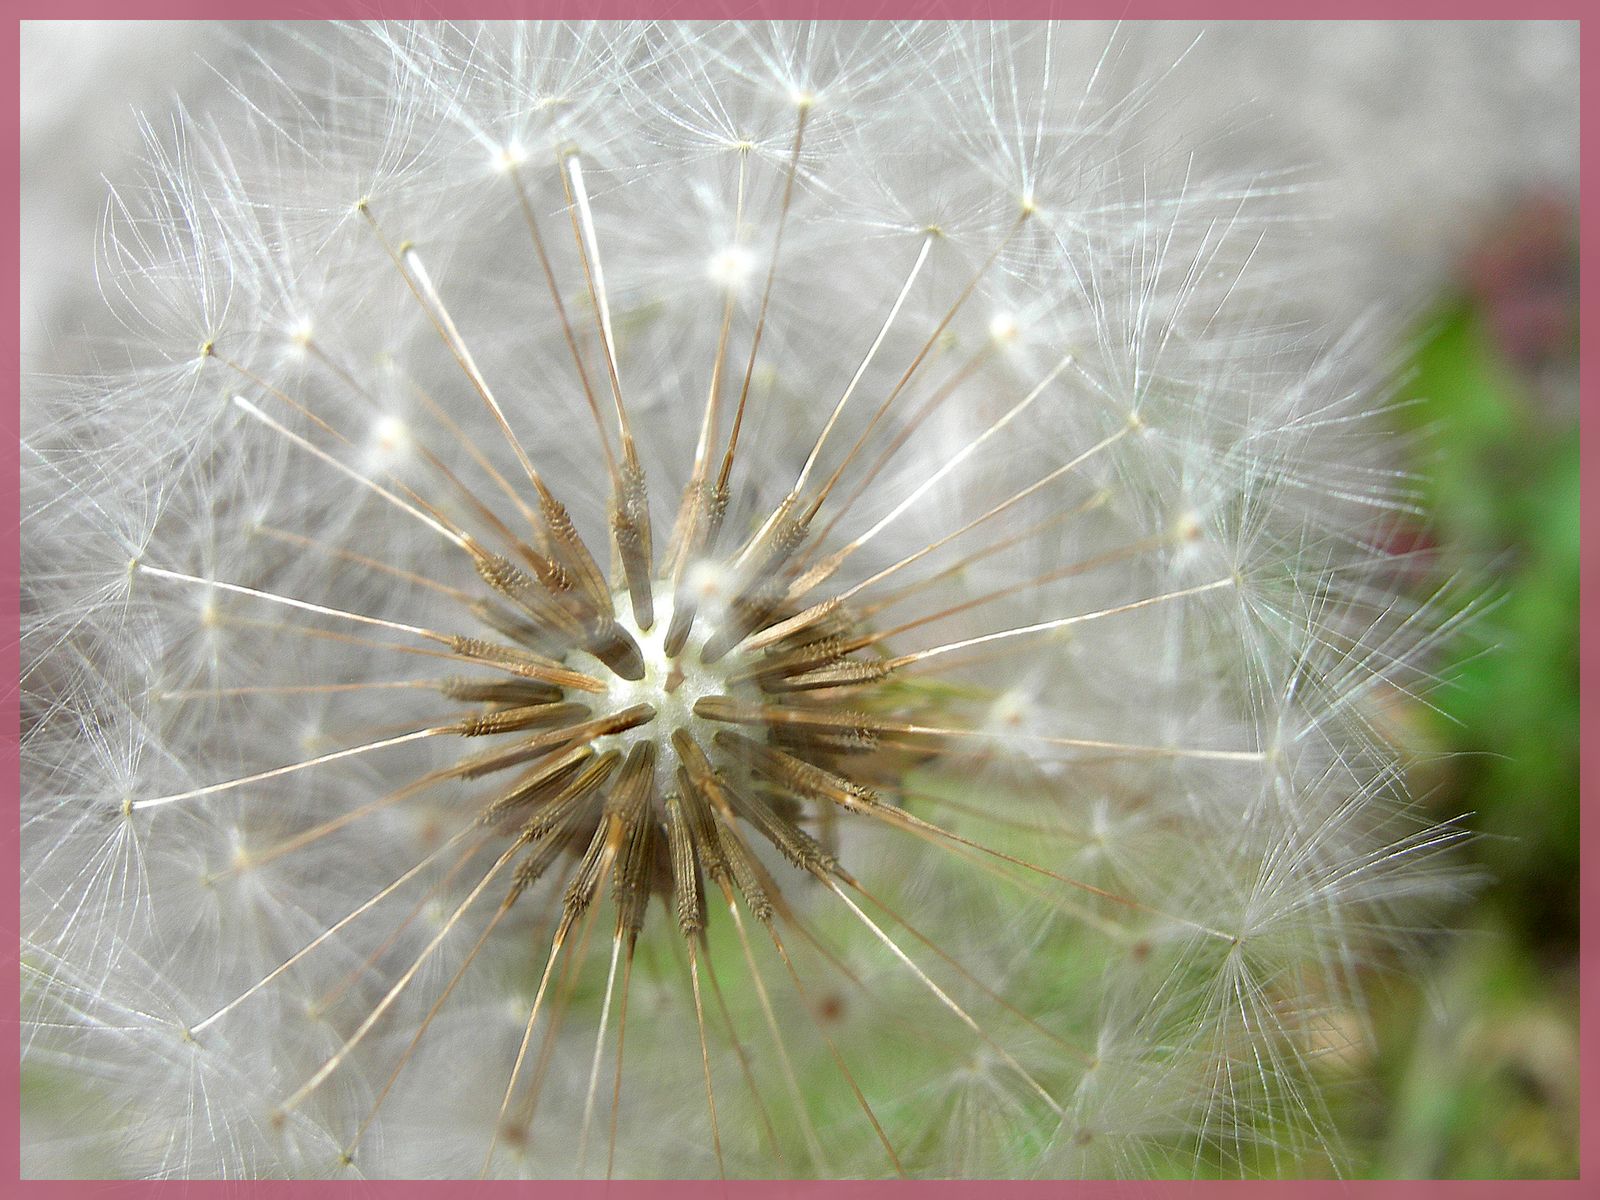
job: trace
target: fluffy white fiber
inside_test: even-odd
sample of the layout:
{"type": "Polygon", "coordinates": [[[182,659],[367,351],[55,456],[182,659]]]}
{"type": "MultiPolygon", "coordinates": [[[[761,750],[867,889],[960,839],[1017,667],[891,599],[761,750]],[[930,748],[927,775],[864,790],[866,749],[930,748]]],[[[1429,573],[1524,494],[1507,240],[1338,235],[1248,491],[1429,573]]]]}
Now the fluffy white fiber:
{"type": "Polygon", "coordinates": [[[1329,1173],[1341,1160],[1327,1105],[1374,970],[1394,963],[1421,904],[1450,882],[1435,853],[1454,836],[1412,815],[1391,713],[1427,690],[1432,622],[1405,604],[1379,545],[1410,494],[1388,451],[1370,357],[1282,301],[1325,283],[1298,263],[1300,199],[1283,176],[1225,167],[1161,117],[1195,82],[1133,63],[1125,36],[1065,26],[596,25],[265,29],[225,103],[149,122],[148,175],[106,205],[100,282],[125,331],[94,373],[30,391],[24,440],[24,1169],[39,1176],[1138,1175],[1329,1173]],[[480,816],[525,770],[563,752],[636,757],[549,836],[480,816]],[[538,706],[437,684],[526,680],[454,635],[545,653],[582,678],[562,741],[541,724],[489,737],[470,723],[538,706]],[[579,554],[557,536],[533,477],[562,503],[608,578],[580,605],[579,554]],[[607,672],[615,644],[562,625],[573,604],[610,610],[644,666],[607,672]],[[486,748],[529,747],[516,766],[468,779],[451,768],[486,748]],[[501,911],[515,864],[551,847],[549,870],[501,911]],[[584,732],[583,722],[644,703],[655,716],[624,731],[584,732]],[[680,660],[654,648],[689,605],[697,615],[680,660]],[[626,910],[645,901],[635,956],[626,910]]]}

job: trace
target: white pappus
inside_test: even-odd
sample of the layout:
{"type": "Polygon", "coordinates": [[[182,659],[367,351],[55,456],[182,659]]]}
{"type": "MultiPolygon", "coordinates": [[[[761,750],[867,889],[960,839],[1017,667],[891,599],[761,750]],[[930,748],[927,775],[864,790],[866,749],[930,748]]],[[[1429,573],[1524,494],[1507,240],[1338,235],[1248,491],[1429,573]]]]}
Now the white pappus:
{"type": "Polygon", "coordinates": [[[1383,444],[1382,395],[1333,341],[1274,317],[1279,295],[1309,285],[1273,238],[1294,224],[1295,193],[1269,174],[1219,171],[1198,146],[1166,143],[1151,112],[1182,99],[1180,69],[1134,73],[1121,35],[1072,25],[599,24],[271,26],[224,102],[149,128],[148,178],[108,202],[100,280],[127,333],[103,372],[30,393],[24,417],[24,1165],[31,1173],[178,1176],[1190,1175],[1337,1170],[1323,1061],[1361,1033],[1365,974],[1394,955],[1420,901],[1451,882],[1436,853],[1457,835],[1412,813],[1389,710],[1425,688],[1432,622],[1402,600],[1375,544],[1410,495],[1383,444]]]}

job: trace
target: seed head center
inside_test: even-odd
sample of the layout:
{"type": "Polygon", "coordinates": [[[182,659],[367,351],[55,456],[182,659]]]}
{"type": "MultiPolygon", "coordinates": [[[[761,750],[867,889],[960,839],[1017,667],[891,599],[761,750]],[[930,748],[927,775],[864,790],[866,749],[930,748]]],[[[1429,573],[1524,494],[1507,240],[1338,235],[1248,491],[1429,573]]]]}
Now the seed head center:
{"type": "Polygon", "coordinates": [[[626,753],[642,739],[657,742],[657,795],[664,795],[675,787],[676,760],[670,751],[672,734],[680,728],[707,745],[714,730],[713,723],[695,714],[694,705],[704,697],[730,694],[730,675],[740,656],[731,654],[708,666],[701,661],[701,650],[716,628],[703,628],[698,622],[676,655],[668,655],[665,645],[673,614],[672,592],[664,587],[656,598],[654,620],[649,630],[639,628],[625,592],[616,597],[616,621],[639,647],[645,671],[639,680],[629,680],[614,674],[597,661],[592,664],[593,673],[606,681],[606,693],[597,699],[597,711],[618,712],[645,703],[656,712],[651,720],[632,729],[596,739],[593,746],[600,753],[616,748],[626,753]]]}

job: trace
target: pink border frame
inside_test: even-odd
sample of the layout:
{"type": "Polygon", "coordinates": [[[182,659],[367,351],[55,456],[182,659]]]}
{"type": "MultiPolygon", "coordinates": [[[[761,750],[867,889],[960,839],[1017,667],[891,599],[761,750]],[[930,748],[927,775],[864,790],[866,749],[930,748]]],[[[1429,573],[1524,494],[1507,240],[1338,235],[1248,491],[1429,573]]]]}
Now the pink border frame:
{"type": "MultiPolygon", "coordinates": [[[[1057,0],[683,0],[482,0],[469,4],[440,0],[101,0],[22,0],[0,27],[0,57],[11,84],[4,92],[3,161],[9,184],[2,197],[5,248],[13,277],[19,262],[19,22],[29,19],[296,19],[442,16],[448,8],[476,18],[916,18],[1323,19],[1578,19],[1583,6],[1573,0],[1535,0],[1517,7],[1470,0],[1302,0],[1292,8],[1259,0],[1124,0],[1120,3],[1057,0]]],[[[1593,1017],[1600,990],[1597,923],[1600,919],[1600,887],[1592,868],[1582,872],[1580,891],[1580,1090],[1580,1179],[1567,1181],[1480,1182],[1390,1181],[1087,1183],[1022,1182],[992,1185],[1012,1194],[1043,1196],[1070,1189],[1078,1195],[1200,1197],[1235,1188],[1305,1200],[1416,1194],[1580,1196],[1594,1185],[1594,1147],[1600,1139],[1600,1109],[1594,1101],[1600,1062],[1593,1017]]],[[[966,1196],[975,1186],[964,1182],[548,1183],[366,1182],[26,1182],[21,1185],[32,1195],[149,1195],[174,1186],[189,1195],[218,1196],[238,1194],[308,1197],[378,1190],[389,1196],[441,1197],[466,1187],[502,1191],[521,1187],[543,1194],[701,1196],[709,1192],[770,1197],[966,1196]]],[[[0,789],[11,797],[0,817],[0,928],[9,937],[19,934],[18,687],[19,570],[18,513],[20,372],[18,290],[15,279],[3,295],[5,399],[0,405],[0,470],[11,483],[0,494],[0,681],[0,789]]],[[[1600,471],[1600,434],[1591,418],[1597,368],[1588,353],[1600,344],[1600,313],[1581,307],[1580,417],[1581,475],[1588,479],[1600,471]]],[[[1592,98],[1582,115],[1581,218],[1584,244],[1600,226],[1595,140],[1600,137],[1600,102],[1594,102],[1595,71],[1580,65],[1580,85],[1592,98]]],[[[1600,618],[1594,611],[1597,558],[1592,544],[1581,549],[1580,691],[1585,702],[1600,683],[1600,618]]],[[[1600,750],[1600,708],[1581,704],[1581,856],[1587,865],[1596,861],[1600,833],[1591,767],[1600,750]]],[[[0,1055],[0,1124],[11,1132],[0,1139],[0,1183],[20,1176],[19,1062],[14,1054],[0,1055]]],[[[0,954],[0,1022],[16,1036],[19,1029],[19,962],[0,954]]],[[[1593,298],[1600,283],[1593,253],[1581,257],[1580,296],[1593,298]]],[[[1580,504],[1585,528],[1600,517],[1600,500],[1592,490],[1580,504]]]]}

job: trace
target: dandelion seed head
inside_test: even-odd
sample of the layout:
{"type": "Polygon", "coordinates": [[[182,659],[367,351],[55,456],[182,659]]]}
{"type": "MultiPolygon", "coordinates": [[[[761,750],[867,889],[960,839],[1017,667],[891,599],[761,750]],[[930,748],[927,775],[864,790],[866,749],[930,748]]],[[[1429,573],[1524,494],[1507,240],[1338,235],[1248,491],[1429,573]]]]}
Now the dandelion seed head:
{"type": "Polygon", "coordinates": [[[1161,78],[1108,79],[1123,42],[1065,26],[492,24],[277,30],[230,116],[151,129],[149,194],[115,193],[104,231],[105,283],[140,365],[40,405],[27,433],[30,1058],[123,1096],[107,1132],[129,1174],[1157,1174],[1264,1142],[1297,1164],[1334,1161],[1307,1069],[1331,1017],[1362,1009],[1351,970],[1434,882],[1449,836],[1408,814],[1401,763],[1374,724],[1377,690],[1425,683],[1403,669],[1426,621],[1386,591],[1350,522],[1403,498],[1318,440],[1373,415],[1363,386],[1262,314],[1291,271],[1260,248],[1285,195],[1208,176],[1196,152],[1142,136],[1161,78]]]}

